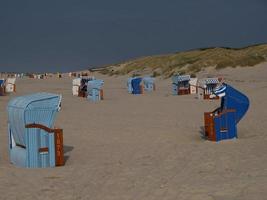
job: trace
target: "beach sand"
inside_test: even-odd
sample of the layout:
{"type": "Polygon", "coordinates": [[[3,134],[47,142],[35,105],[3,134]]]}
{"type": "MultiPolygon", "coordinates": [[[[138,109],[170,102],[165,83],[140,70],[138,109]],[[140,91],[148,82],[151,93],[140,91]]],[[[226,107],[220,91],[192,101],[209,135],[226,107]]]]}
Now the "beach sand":
{"type": "Polygon", "coordinates": [[[222,75],[227,82],[247,95],[251,104],[248,112],[238,125],[238,139],[223,141],[219,143],[207,141],[201,138],[204,111],[213,111],[220,103],[219,101],[199,100],[196,95],[178,96],[171,96],[171,79],[156,78],[156,92],[135,96],[127,93],[126,84],[127,76],[111,77],[95,74],[95,77],[104,79],[104,101],[93,103],[83,98],[74,97],[71,92],[72,80],[66,76],[62,79],[52,78],[41,80],[24,78],[17,80],[17,92],[8,96],[0,97],[0,199],[7,200],[23,199],[28,200],[49,200],[53,199],[62,200],[191,200],[239,200],[266,199],[267,193],[267,100],[267,63],[255,67],[239,68],[229,68],[218,71],[212,70],[199,73],[198,77],[204,77],[208,75],[222,75]],[[63,128],[66,164],[62,167],[43,169],[29,169],[19,168],[9,163],[7,135],[7,116],[6,107],[9,100],[13,97],[41,91],[63,94],[62,107],[54,126],[63,128]]]}

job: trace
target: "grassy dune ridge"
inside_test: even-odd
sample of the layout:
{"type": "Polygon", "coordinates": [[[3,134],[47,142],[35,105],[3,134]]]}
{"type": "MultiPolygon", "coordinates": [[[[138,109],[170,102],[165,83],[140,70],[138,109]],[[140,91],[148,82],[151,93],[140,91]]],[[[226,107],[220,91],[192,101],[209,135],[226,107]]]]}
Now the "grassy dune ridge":
{"type": "Polygon", "coordinates": [[[113,75],[140,74],[150,74],[154,76],[158,76],[161,75],[165,77],[169,77],[176,73],[185,74],[185,73],[194,74],[207,67],[213,67],[217,69],[221,69],[227,67],[233,67],[254,66],[267,60],[267,44],[261,44],[259,45],[255,45],[242,48],[214,47],[197,49],[183,52],[179,52],[171,54],[165,55],[149,56],[128,61],[123,63],[117,64],[103,68],[100,72],[104,74],[113,75]]]}

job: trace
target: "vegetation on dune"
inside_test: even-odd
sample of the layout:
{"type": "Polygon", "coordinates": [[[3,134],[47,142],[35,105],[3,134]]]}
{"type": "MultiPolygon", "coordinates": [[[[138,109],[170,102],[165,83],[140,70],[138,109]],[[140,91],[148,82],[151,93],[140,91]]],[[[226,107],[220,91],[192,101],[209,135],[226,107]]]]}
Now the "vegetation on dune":
{"type": "Polygon", "coordinates": [[[263,44],[261,45],[256,45],[238,49],[234,48],[221,47],[211,48],[205,48],[183,52],[179,52],[172,54],[167,55],[151,56],[146,57],[137,59],[123,63],[104,68],[100,73],[111,75],[123,75],[137,73],[141,74],[145,73],[149,73],[154,77],[162,75],[165,77],[169,77],[176,73],[185,74],[194,74],[207,67],[214,67],[217,69],[221,69],[227,67],[234,67],[253,66],[257,64],[261,63],[267,60],[267,44],[263,44]]]}

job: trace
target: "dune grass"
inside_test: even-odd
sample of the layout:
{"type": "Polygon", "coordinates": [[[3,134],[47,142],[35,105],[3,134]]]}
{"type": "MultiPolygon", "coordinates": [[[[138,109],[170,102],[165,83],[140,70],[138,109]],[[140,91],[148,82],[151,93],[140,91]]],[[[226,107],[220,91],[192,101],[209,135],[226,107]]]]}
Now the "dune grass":
{"type": "Polygon", "coordinates": [[[227,67],[235,67],[254,66],[267,60],[267,44],[263,44],[261,45],[256,45],[238,49],[234,48],[221,47],[209,48],[205,48],[165,55],[151,56],[141,58],[130,61],[124,63],[113,65],[102,70],[101,69],[101,73],[111,75],[125,75],[131,73],[139,73],[150,72],[154,76],[160,76],[169,77],[176,73],[186,74],[193,74],[207,67],[214,67],[217,69],[221,69],[227,67]]]}

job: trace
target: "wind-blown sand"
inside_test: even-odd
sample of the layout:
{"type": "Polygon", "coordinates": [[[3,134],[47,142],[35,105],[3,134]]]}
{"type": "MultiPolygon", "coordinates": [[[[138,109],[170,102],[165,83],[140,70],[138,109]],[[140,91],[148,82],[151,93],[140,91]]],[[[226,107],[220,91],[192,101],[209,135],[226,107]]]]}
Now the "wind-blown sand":
{"type": "MultiPolygon", "coordinates": [[[[219,101],[211,101],[197,100],[195,95],[183,96],[171,96],[171,80],[156,79],[156,85],[157,89],[154,93],[135,96],[128,94],[125,86],[127,77],[110,77],[99,75],[95,76],[104,79],[104,101],[97,103],[92,103],[84,99],[72,96],[71,91],[71,79],[66,77],[62,79],[52,78],[44,80],[28,79],[17,79],[17,93],[8,96],[0,97],[0,199],[14,200],[19,199],[35,200],[39,199],[76,200],[176,200],[239,200],[266,199],[267,193],[267,100],[267,63],[253,68],[228,68],[217,72],[212,70],[208,74],[223,75],[228,83],[239,89],[249,96],[251,103],[248,113],[238,126],[238,139],[216,143],[203,140],[200,135],[203,124],[203,113],[214,109],[219,105],[219,101]],[[7,136],[7,116],[6,107],[8,102],[12,97],[42,91],[63,94],[62,109],[59,113],[55,125],[63,128],[66,162],[65,166],[47,169],[28,169],[18,168],[9,163],[7,136]]],[[[202,77],[208,75],[203,72],[198,75],[202,77]]]]}

